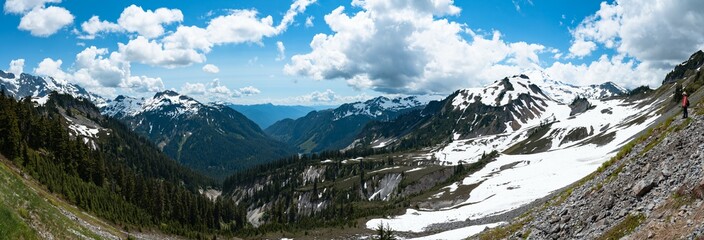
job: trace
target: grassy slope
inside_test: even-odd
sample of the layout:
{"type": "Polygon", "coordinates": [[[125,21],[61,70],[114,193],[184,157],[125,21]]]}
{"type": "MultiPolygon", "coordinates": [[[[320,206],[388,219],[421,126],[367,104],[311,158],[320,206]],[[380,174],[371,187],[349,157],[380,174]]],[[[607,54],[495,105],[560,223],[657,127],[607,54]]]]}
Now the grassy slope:
{"type": "Polygon", "coordinates": [[[100,235],[74,221],[62,213],[63,210],[93,225],[98,227],[114,236],[125,237],[122,232],[94,218],[69,205],[43,189],[35,183],[22,177],[3,156],[0,156],[0,182],[4,183],[0,185],[0,239],[45,239],[53,237],[55,239],[78,239],[82,238],[97,239],[103,239],[100,235]]]}

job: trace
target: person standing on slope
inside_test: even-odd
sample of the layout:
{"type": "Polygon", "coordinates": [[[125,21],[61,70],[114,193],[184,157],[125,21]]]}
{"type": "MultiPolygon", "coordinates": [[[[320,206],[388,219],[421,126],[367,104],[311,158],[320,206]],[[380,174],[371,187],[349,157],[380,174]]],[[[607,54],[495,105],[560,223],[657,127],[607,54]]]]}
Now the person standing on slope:
{"type": "Polygon", "coordinates": [[[688,111],[689,103],[688,96],[687,92],[683,92],[682,95],[683,95],[682,100],[683,115],[683,119],[686,118],[688,118],[688,111]]]}

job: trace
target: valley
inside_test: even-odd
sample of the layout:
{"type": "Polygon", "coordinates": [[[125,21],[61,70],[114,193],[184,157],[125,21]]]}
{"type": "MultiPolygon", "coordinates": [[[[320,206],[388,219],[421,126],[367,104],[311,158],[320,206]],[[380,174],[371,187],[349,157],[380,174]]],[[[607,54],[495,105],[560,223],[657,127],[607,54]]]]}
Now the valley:
{"type": "Polygon", "coordinates": [[[34,0],[6,0],[2,1],[0,52],[0,240],[87,240],[91,239],[130,240],[265,240],[341,240],[704,239],[704,10],[704,0],[463,1],[453,0],[236,1],[34,0]]]}
{"type": "MultiPolygon", "coordinates": [[[[501,228],[510,224],[514,218],[548,201],[575,182],[595,171],[629,142],[672,113],[665,113],[676,85],[665,85],[658,89],[628,93],[617,87],[602,85],[576,87],[552,80],[543,72],[535,71],[502,79],[484,88],[459,90],[442,100],[424,104],[412,99],[377,98],[363,103],[348,104],[332,110],[314,111],[296,120],[295,126],[323,126],[320,121],[338,125],[327,132],[311,129],[306,133],[342,140],[329,150],[288,156],[240,166],[220,184],[205,180],[192,186],[190,190],[216,202],[227,201],[236,206],[233,210],[238,216],[230,226],[211,233],[222,236],[282,238],[357,238],[373,236],[380,225],[393,229],[395,236],[414,239],[465,238],[489,228],[501,228]],[[341,139],[336,133],[341,126],[346,132],[341,139]],[[359,124],[350,124],[347,119],[359,119],[359,124]]],[[[197,144],[213,145],[197,137],[221,135],[224,142],[239,140],[256,145],[255,137],[269,139],[255,124],[233,110],[222,106],[200,103],[186,96],[166,91],[148,99],[136,99],[122,96],[105,102],[99,109],[90,103],[75,100],[69,95],[52,95],[41,105],[58,106],[57,111],[64,116],[71,137],[79,139],[94,151],[108,147],[116,128],[135,131],[153,142],[154,146],[180,163],[212,176],[223,177],[208,168],[193,167],[189,160],[202,164],[202,160],[184,159],[188,149],[204,149],[197,144]],[[127,124],[104,125],[103,115],[127,124]]],[[[276,128],[298,131],[291,127],[276,127],[290,120],[284,120],[265,130],[270,133],[276,128]]],[[[160,227],[161,231],[176,233],[168,228],[160,227]]],[[[270,143],[284,145],[271,138],[270,143]]],[[[216,150],[222,156],[232,156],[216,150]]],[[[301,148],[297,151],[312,151],[301,148]]]]}

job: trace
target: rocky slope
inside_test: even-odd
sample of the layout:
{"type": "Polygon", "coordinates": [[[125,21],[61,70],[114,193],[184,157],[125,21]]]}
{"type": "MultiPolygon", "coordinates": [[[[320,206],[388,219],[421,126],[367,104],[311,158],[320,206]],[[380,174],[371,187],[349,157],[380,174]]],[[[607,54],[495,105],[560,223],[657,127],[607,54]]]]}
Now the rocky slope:
{"type": "Polygon", "coordinates": [[[531,239],[593,239],[607,236],[626,237],[630,239],[675,239],[701,236],[703,227],[701,223],[704,219],[704,172],[702,168],[704,161],[704,142],[704,117],[698,115],[689,120],[677,120],[670,123],[666,122],[637,144],[621,151],[621,156],[606,164],[595,174],[582,181],[552,202],[543,210],[530,214],[531,221],[527,221],[520,231],[514,233],[513,237],[527,237],[531,239]]]}
{"type": "Polygon", "coordinates": [[[686,77],[687,76],[691,75],[695,72],[699,72],[704,64],[704,53],[700,50],[691,55],[689,59],[676,66],[670,73],[668,73],[663,81],[663,84],[673,83],[686,77]]]}
{"type": "Polygon", "coordinates": [[[506,225],[487,231],[477,236],[482,239],[626,239],[701,239],[704,235],[704,169],[704,144],[704,119],[701,102],[704,96],[700,89],[694,88],[690,97],[693,106],[690,111],[698,112],[687,119],[681,119],[681,112],[677,101],[670,101],[676,88],[682,85],[693,86],[702,86],[701,73],[697,70],[687,72],[676,81],[664,85],[655,91],[663,99],[659,123],[620,149],[616,155],[604,163],[594,172],[564,189],[553,192],[553,196],[544,203],[540,201],[534,202],[532,208],[506,225]]]}

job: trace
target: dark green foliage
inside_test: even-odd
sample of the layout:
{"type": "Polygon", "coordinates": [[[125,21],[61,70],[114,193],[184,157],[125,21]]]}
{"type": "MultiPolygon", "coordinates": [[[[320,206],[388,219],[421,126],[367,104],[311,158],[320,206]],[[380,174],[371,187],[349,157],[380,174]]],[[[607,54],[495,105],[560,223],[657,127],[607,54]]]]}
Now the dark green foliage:
{"type": "Polygon", "coordinates": [[[310,153],[343,148],[351,143],[359,132],[368,122],[372,120],[371,117],[363,115],[349,116],[335,121],[335,113],[331,110],[324,110],[322,111],[314,111],[303,117],[295,120],[287,119],[277,122],[266,129],[265,132],[276,139],[285,142],[290,145],[297,147],[300,152],[310,153]]]}
{"type": "Polygon", "coordinates": [[[130,226],[158,228],[164,231],[192,237],[194,232],[213,233],[220,231],[235,231],[244,227],[246,212],[231,201],[223,199],[212,201],[194,191],[198,188],[213,184],[213,181],[182,167],[159,152],[155,147],[114,120],[101,118],[97,110],[91,103],[74,99],[70,96],[53,94],[46,107],[35,108],[30,101],[17,102],[5,96],[0,96],[0,132],[9,134],[0,134],[1,154],[15,158],[17,166],[47,187],[49,191],[59,194],[67,201],[85,210],[126,227],[130,226]],[[97,141],[98,150],[90,149],[80,138],[69,135],[64,117],[59,115],[63,111],[89,118],[102,124],[110,133],[97,141]]]}
{"type": "MultiPolygon", "coordinates": [[[[388,201],[372,200],[366,199],[363,186],[373,178],[381,176],[376,170],[396,166],[393,159],[389,157],[375,160],[362,160],[358,163],[341,164],[343,160],[353,159],[359,156],[377,155],[382,152],[353,150],[343,153],[337,151],[323,152],[318,154],[294,156],[238,173],[226,179],[223,184],[224,194],[234,196],[241,204],[258,207],[265,203],[270,207],[262,219],[266,223],[255,229],[246,228],[240,233],[244,236],[251,236],[265,233],[282,231],[295,232],[324,227],[355,227],[358,219],[399,213],[410,205],[410,200],[417,195],[411,195],[392,199],[388,201]],[[327,203],[313,213],[300,212],[296,205],[300,203],[297,197],[313,192],[316,196],[310,199],[311,204],[327,203]],[[311,167],[325,168],[325,173],[314,180],[304,183],[300,173],[311,167]],[[260,186],[260,190],[252,189],[254,185],[260,186]],[[321,165],[322,160],[333,161],[321,165]]],[[[466,165],[461,164],[454,168],[453,174],[447,179],[436,184],[433,190],[462,179],[469,174],[482,168],[498,156],[498,152],[493,151],[484,155],[478,162],[466,165]]]]}
{"type": "Polygon", "coordinates": [[[663,84],[672,83],[691,75],[697,69],[704,64],[704,53],[700,50],[691,55],[689,59],[681,64],[677,65],[672,71],[668,73],[663,81],[663,84]]]}
{"type": "Polygon", "coordinates": [[[641,86],[629,91],[628,96],[634,96],[642,94],[645,94],[653,91],[649,86],[645,85],[641,86]]]}
{"type": "MultiPolygon", "coordinates": [[[[462,138],[470,138],[478,136],[494,134],[502,132],[506,129],[506,123],[514,110],[503,107],[487,106],[478,102],[471,104],[463,111],[455,111],[452,99],[463,93],[457,91],[442,101],[432,101],[421,111],[412,111],[400,116],[396,120],[389,122],[370,122],[357,137],[362,139],[362,144],[367,144],[376,139],[394,138],[402,140],[392,148],[396,151],[418,149],[443,143],[449,142],[454,134],[460,134],[462,138]]],[[[523,94],[514,100],[514,106],[523,108],[532,107],[536,104],[529,95],[523,94]]],[[[359,147],[365,148],[370,147],[363,145],[359,147]]]]}
{"type": "Polygon", "coordinates": [[[672,101],[676,103],[680,102],[682,100],[683,94],[683,90],[680,84],[676,84],[672,101]]]}
{"type": "Polygon", "coordinates": [[[375,237],[372,238],[375,240],[393,240],[397,239],[393,236],[393,230],[390,226],[381,224],[380,223],[376,230],[377,234],[375,237]]]}
{"type": "Polygon", "coordinates": [[[356,139],[358,135],[367,124],[372,121],[388,122],[407,112],[420,109],[420,107],[415,107],[398,110],[381,110],[373,103],[380,100],[380,97],[366,101],[364,104],[369,107],[372,112],[379,110],[379,115],[373,116],[362,114],[349,114],[360,110],[355,107],[356,103],[344,104],[335,109],[331,109],[311,112],[305,116],[295,120],[289,119],[285,119],[277,122],[265,129],[265,132],[276,139],[298,148],[300,152],[308,153],[339,149],[347,147],[356,139]]]}
{"type": "MultiPolygon", "coordinates": [[[[131,126],[135,132],[139,133],[146,137],[152,142],[161,146],[164,153],[182,164],[198,171],[203,174],[220,180],[237,171],[280,158],[295,153],[292,149],[280,142],[276,141],[264,133],[259,126],[240,113],[226,106],[201,106],[196,114],[164,114],[178,111],[179,105],[165,105],[161,110],[141,113],[135,116],[128,116],[120,119],[131,126]]],[[[158,94],[176,94],[171,91],[158,94]]]]}

